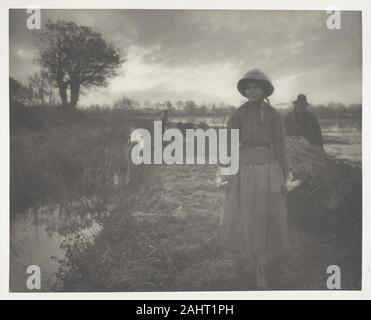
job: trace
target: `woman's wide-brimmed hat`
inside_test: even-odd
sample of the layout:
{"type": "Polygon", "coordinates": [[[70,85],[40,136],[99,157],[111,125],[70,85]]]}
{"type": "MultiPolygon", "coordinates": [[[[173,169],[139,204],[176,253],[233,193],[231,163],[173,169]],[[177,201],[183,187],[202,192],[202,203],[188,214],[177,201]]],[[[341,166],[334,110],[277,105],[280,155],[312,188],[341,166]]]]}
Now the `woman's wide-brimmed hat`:
{"type": "Polygon", "coordinates": [[[302,94],[299,94],[297,98],[298,99],[293,102],[295,104],[293,105],[299,104],[305,106],[309,106],[309,103],[308,103],[306,95],[302,94]]]}
{"type": "Polygon", "coordinates": [[[262,83],[265,93],[265,97],[268,97],[273,93],[274,89],[270,79],[260,70],[256,68],[249,71],[244,75],[242,79],[239,80],[237,86],[238,90],[241,94],[242,95],[246,97],[245,92],[245,90],[247,82],[254,80],[262,83]]]}

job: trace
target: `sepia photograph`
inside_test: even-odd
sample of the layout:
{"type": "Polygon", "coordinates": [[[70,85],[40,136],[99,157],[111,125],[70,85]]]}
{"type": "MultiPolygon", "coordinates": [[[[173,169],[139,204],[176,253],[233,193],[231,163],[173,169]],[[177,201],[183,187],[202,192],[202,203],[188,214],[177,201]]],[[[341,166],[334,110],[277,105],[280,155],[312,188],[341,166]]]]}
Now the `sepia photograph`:
{"type": "Polygon", "coordinates": [[[9,122],[10,165],[9,292],[162,292],[328,290],[361,291],[362,284],[362,11],[318,10],[136,9],[66,9],[10,8],[9,14],[9,122]]]}

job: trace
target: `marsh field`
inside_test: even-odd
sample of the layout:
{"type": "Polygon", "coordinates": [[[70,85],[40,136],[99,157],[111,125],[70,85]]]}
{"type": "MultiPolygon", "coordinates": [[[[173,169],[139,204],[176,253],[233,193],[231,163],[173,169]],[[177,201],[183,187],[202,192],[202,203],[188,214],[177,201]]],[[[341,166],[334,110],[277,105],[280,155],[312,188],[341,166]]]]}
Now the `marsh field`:
{"type": "MultiPolygon", "coordinates": [[[[128,133],[131,126],[151,129],[153,119],[145,118],[120,110],[75,111],[68,119],[63,118],[58,110],[39,110],[35,108],[12,108],[11,113],[10,152],[10,290],[16,292],[26,291],[27,265],[37,265],[41,268],[42,291],[179,291],[202,290],[254,290],[254,274],[248,270],[240,270],[233,260],[218,255],[215,244],[218,232],[218,225],[223,203],[224,190],[217,188],[215,181],[216,165],[189,165],[155,166],[149,165],[132,168],[130,184],[125,182],[128,168],[126,161],[128,133]]],[[[327,269],[328,265],[339,265],[342,271],[342,289],[359,290],[361,283],[361,190],[348,189],[357,194],[341,206],[327,212],[319,212],[312,206],[298,204],[294,193],[288,196],[288,212],[291,248],[288,257],[271,263],[270,289],[326,290],[327,269]]],[[[350,175],[360,175],[362,166],[361,139],[361,119],[321,119],[326,154],[350,169],[350,175]]],[[[204,122],[212,126],[222,126],[226,117],[175,117],[168,120],[176,122],[204,122]]]]}

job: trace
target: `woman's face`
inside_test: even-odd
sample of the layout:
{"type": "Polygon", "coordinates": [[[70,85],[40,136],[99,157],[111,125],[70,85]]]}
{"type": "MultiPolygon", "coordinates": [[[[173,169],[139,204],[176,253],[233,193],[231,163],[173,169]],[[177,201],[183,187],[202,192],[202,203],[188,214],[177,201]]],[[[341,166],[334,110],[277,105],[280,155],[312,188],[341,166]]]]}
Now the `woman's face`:
{"type": "Polygon", "coordinates": [[[251,101],[255,101],[262,100],[264,97],[264,90],[262,84],[257,81],[248,81],[245,88],[245,94],[247,98],[251,101]]]}

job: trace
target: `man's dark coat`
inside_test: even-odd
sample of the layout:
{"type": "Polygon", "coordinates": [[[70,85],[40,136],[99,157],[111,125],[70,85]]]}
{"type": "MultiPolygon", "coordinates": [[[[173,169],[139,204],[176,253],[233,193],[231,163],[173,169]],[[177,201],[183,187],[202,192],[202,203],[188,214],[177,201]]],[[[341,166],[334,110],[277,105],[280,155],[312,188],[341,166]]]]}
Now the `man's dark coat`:
{"type": "Polygon", "coordinates": [[[323,151],[323,142],[321,130],[319,122],[315,115],[314,115],[307,110],[302,111],[304,112],[299,112],[295,109],[285,117],[285,122],[286,134],[290,136],[301,136],[305,138],[310,144],[318,147],[323,151]]]}

